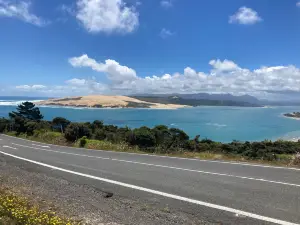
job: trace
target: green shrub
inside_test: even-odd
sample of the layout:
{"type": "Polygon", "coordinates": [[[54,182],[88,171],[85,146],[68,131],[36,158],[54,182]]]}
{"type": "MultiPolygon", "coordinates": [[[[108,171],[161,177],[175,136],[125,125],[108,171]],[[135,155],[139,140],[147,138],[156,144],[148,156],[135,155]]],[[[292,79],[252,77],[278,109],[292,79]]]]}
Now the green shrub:
{"type": "Polygon", "coordinates": [[[146,127],[140,127],[142,128],[134,129],[133,132],[133,138],[131,141],[133,142],[130,144],[135,145],[137,145],[142,148],[145,148],[154,147],[156,143],[156,140],[154,134],[152,133],[150,128],[146,127]]]}
{"type": "Polygon", "coordinates": [[[0,133],[1,133],[8,129],[9,125],[9,120],[8,120],[4,118],[0,118],[0,133]]]}
{"type": "Polygon", "coordinates": [[[105,140],[106,136],[105,131],[102,129],[96,129],[94,135],[94,139],[99,140],[105,140]]]}
{"type": "Polygon", "coordinates": [[[85,136],[79,139],[79,143],[80,147],[85,147],[85,146],[87,143],[87,137],[85,136]]]}
{"type": "Polygon", "coordinates": [[[79,123],[71,123],[66,129],[65,133],[65,137],[67,140],[68,141],[74,142],[80,138],[82,138],[84,136],[88,137],[87,138],[91,137],[91,131],[85,124],[79,123]]]}
{"type": "Polygon", "coordinates": [[[70,121],[62,117],[55,117],[52,121],[52,125],[56,127],[55,128],[56,130],[62,132],[60,131],[64,132],[66,127],[71,123],[70,121]]]}

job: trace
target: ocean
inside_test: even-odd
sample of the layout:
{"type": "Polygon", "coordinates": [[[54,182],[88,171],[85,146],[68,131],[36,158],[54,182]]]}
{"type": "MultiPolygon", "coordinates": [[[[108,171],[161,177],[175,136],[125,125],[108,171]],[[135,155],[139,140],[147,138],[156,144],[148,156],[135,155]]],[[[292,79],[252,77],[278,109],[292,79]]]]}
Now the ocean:
{"type": "MultiPolygon", "coordinates": [[[[76,108],[48,107],[39,107],[46,120],[51,120],[56,116],[64,117],[72,121],[83,122],[98,120],[102,120],[107,124],[113,124],[119,126],[127,126],[133,128],[144,126],[152,127],[156,125],[162,124],[184,130],[191,138],[199,134],[203,138],[208,138],[216,141],[229,142],[233,140],[246,141],[254,141],[283,139],[288,140],[300,137],[300,121],[283,117],[282,114],[289,112],[300,111],[300,107],[281,107],[259,108],[225,107],[200,107],[171,110],[149,109],[98,109],[76,108]]],[[[26,100],[34,101],[42,98],[14,97],[0,97],[0,117],[7,117],[9,112],[15,110],[16,105],[26,100]]]]}

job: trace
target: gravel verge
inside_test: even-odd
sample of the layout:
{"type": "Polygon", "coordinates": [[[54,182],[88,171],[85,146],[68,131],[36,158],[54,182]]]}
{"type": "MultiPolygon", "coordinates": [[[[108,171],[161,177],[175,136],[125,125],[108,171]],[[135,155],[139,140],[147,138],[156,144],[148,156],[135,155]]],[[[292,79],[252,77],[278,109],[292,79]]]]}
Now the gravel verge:
{"type": "Polygon", "coordinates": [[[57,212],[61,216],[71,218],[75,220],[80,221],[84,224],[99,225],[103,224],[107,225],[128,224],[138,225],[159,224],[169,225],[174,224],[215,224],[217,223],[206,222],[201,220],[195,215],[169,208],[168,206],[164,207],[139,199],[125,198],[116,194],[112,196],[90,186],[77,184],[58,177],[53,177],[24,167],[19,163],[13,163],[4,156],[0,154],[0,188],[8,189],[15,193],[26,197],[32,202],[37,204],[43,209],[50,209],[57,212]]]}

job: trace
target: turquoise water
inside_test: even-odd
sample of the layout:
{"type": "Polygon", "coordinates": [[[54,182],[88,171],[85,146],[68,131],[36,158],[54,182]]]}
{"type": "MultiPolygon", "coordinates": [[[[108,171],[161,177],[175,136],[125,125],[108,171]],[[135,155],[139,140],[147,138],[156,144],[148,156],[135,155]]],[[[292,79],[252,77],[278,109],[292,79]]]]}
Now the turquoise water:
{"type": "MultiPolygon", "coordinates": [[[[121,126],[137,127],[144,126],[152,127],[156,125],[161,124],[182,129],[188,133],[192,137],[198,134],[203,138],[209,138],[217,141],[228,142],[234,140],[238,140],[243,141],[247,140],[251,141],[269,139],[274,140],[280,138],[288,139],[300,137],[300,121],[295,120],[283,117],[282,114],[287,112],[300,111],[300,107],[284,107],[262,108],[248,108],[226,107],[202,107],[173,110],[127,109],[82,109],[46,107],[40,107],[41,111],[48,121],[57,116],[64,117],[72,121],[83,122],[97,120],[102,120],[106,123],[121,126]]],[[[10,111],[15,109],[15,105],[6,105],[2,102],[0,105],[0,117],[6,117],[10,111]]]]}

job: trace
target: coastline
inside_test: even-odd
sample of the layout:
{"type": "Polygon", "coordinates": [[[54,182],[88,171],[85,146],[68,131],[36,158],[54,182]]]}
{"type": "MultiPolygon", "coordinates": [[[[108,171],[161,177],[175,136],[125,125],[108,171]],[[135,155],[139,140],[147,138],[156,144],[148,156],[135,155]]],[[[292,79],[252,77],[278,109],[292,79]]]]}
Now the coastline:
{"type": "MultiPolygon", "coordinates": [[[[286,115],[290,113],[283,113],[282,116],[286,118],[297,120],[300,120],[300,117],[290,116],[286,115]]],[[[291,113],[290,115],[292,115],[291,113]]]]}
{"type": "Polygon", "coordinates": [[[80,106],[70,106],[52,105],[41,105],[37,104],[39,107],[44,108],[64,108],[69,109],[86,110],[84,109],[91,110],[114,110],[131,109],[148,110],[175,110],[185,108],[192,108],[188,106],[184,107],[168,107],[162,108],[164,107],[159,108],[159,107],[146,108],[138,107],[104,107],[100,108],[96,107],[80,106]]]}
{"type": "Polygon", "coordinates": [[[36,102],[36,105],[45,107],[48,106],[80,108],[84,108],[101,109],[105,108],[112,109],[137,108],[154,109],[178,109],[182,108],[191,107],[186,105],[168,104],[156,103],[143,101],[133,98],[125,96],[114,96],[96,95],[94,96],[68,97],[55,99],[43,100],[36,102]]]}

